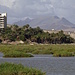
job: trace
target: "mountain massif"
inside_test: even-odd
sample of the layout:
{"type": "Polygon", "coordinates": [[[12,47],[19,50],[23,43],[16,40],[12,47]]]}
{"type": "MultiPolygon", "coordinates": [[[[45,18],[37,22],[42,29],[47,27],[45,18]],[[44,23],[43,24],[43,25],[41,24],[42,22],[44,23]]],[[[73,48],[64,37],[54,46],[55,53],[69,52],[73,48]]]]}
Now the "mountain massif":
{"type": "Polygon", "coordinates": [[[18,21],[18,22],[13,23],[20,26],[22,26],[28,24],[32,27],[38,27],[38,26],[43,29],[49,30],[53,29],[58,30],[62,30],[69,29],[75,27],[75,24],[72,23],[68,21],[68,20],[63,17],[64,18],[60,18],[57,16],[42,16],[32,19],[26,18],[28,19],[18,21]]]}

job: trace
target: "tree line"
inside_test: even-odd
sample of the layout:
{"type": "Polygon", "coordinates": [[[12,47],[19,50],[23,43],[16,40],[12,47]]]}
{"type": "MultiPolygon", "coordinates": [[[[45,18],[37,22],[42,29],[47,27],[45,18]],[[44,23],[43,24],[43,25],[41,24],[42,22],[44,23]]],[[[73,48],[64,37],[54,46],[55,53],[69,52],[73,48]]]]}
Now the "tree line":
{"type": "Polygon", "coordinates": [[[45,32],[39,27],[33,28],[29,26],[31,25],[28,24],[26,25],[22,26],[24,27],[20,27],[17,25],[13,25],[10,27],[5,28],[7,29],[0,29],[0,43],[2,40],[6,40],[15,41],[20,40],[24,41],[24,42],[28,40],[32,42],[41,43],[42,43],[45,44],[43,43],[54,44],[68,43],[74,43],[75,41],[72,37],[69,36],[71,35],[65,35],[62,30],[57,33],[51,33],[51,34],[47,32],[45,32]]]}

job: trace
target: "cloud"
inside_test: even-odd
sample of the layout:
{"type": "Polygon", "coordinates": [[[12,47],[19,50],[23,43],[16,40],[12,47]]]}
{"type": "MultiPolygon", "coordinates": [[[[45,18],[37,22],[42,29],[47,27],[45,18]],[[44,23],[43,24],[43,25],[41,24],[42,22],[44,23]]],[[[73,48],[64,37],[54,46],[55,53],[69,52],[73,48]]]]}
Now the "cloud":
{"type": "MultiPolygon", "coordinates": [[[[9,19],[10,22],[10,19],[11,19],[11,22],[13,18],[13,22],[16,18],[17,20],[22,18],[25,17],[34,17],[40,15],[47,15],[45,14],[52,15],[56,15],[60,17],[64,17],[71,21],[71,22],[75,23],[74,21],[75,17],[75,0],[0,0],[0,5],[5,6],[4,9],[5,7],[9,8],[9,12],[6,10],[4,10],[8,12],[8,14],[11,14],[7,16],[10,17],[12,17],[9,19]]],[[[2,11],[1,9],[0,11],[2,11]]]]}
{"type": "Polygon", "coordinates": [[[15,0],[0,0],[0,5],[6,6],[10,8],[12,7],[13,3],[15,0]]]}
{"type": "Polygon", "coordinates": [[[49,0],[45,1],[47,0],[37,0],[39,1],[35,0],[37,1],[33,0],[25,0],[19,1],[21,0],[16,0],[15,3],[14,7],[13,5],[13,10],[15,10],[15,12],[19,11],[18,14],[21,16],[19,17],[23,16],[22,17],[25,15],[26,16],[27,15],[28,17],[28,15],[30,16],[33,15],[31,16],[43,14],[47,13],[45,14],[49,13],[53,13],[52,10],[51,2],[49,0]],[[48,1],[48,2],[47,3],[47,1],[48,1]],[[22,15],[22,14],[23,14],[24,15],[22,15]],[[21,15],[20,15],[20,14],[21,14],[21,15]]]}

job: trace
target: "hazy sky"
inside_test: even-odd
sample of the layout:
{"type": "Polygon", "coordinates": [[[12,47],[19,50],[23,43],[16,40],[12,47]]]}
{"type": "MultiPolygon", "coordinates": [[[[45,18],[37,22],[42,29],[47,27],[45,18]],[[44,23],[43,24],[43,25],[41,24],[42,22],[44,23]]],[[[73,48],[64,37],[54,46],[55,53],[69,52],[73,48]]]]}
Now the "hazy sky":
{"type": "Polygon", "coordinates": [[[35,16],[42,15],[55,15],[60,17],[64,17],[73,23],[75,23],[75,0],[0,0],[0,12],[7,12],[8,16],[8,23],[12,23],[21,19],[25,19],[23,18],[28,17],[34,18],[35,16]]]}

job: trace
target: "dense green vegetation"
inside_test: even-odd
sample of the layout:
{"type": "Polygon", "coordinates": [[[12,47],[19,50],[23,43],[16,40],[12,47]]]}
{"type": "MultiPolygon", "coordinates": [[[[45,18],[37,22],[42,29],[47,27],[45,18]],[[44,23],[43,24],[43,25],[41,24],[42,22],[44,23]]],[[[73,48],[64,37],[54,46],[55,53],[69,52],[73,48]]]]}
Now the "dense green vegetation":
{"type": "Polygon", "coordinates": [[[20,64],[16,65],[16,64],[7,63],[3,63],[1,64],[0,65],[0,75],[44,75],[46,74],[41,72],[41,71],[31,68],[27,68],[20,64]]]}
{"type": "Polygon", "coordinates": [[[12,57],[10,58],[15,57],[13,58],[20,57],[33,57],[33,55],[32,54],[28,54],[23,52],[15,51],[10,51],[6,53],[5,53],[4,57],[12,57]]]}
{"type": "MultiPolygon", "coordinates": [[[[0,52],[4,53],[5,58],[6,57],[10,56],[8,57],[19,57],[17,56],[22,57],[24,53],[25,54],[28,53],[28,54],[32,53],[33,54],[53,54],[53,56],[58,57],[66,57],[75,56],[75,45],[68,45],[66,44],[62,45],[64,44],[60,45],[56,44],[58,45],[0,45],[0,52]]],[[[28,56],[30,57],[32,55],[28,56]]],[[[27,56],[23,56],[25,57],[27,56]]]]}
{"type": "MultiPolygon", "coordinates": [[[[47,32],[47,33],[43,31],[43,30],[38,27],[36,28],[31,28],[28,24],[22,27],[20,27],[16,25],[10,26],[12,27],[7,27],[7,29],[0,29],[0,44],[2,41],[6,41],[8,40],[10,42],[15,41],[13,42],[18,41],[20,41],[21,40],[25,42],[26,43],[32,43],[32,42],[40,44],[40,43],[43,44],[55,44],[70,43],[74,43],[75,41],[75,40],[68,35],[65,35],[62,30],[57,33],[51,33],[51,34],[47,32]]],[[[28,45],[15,45],[17,46],[13,45],[0,45],[0,52],[3,52],[4,53],[4,57],[33,57],[33,56],[32,54],[53,54],[53,56],[58,56],[62,57],[66,56],[64,57],[69,56],[75,56],[75,48],[71,45],[67,46],[69,45],[64,46],[66,45],[32,45],[34,46],[28,45]],[[31,54],[29,53],[33,53],[31,54]]]]}
{"type": "Polygon", "coordinates": [[[31,28],[28,24],[22,27],[20,27],[16,25],[10,26],[12,27],[7,27],[7,29],[0,29],[0,42],[2,42],[4,40],[14,41],[21,40],[25,42],[28,42],[29,44],[29,41],[39,43],[44,43],[42,44],[46,43],[51,44],[49,43],[53,44],[55,44],[59,43],[57,44],[66,43],[74,43],[75,40],[68,35],[66,35],[62,32],[64,31],[59,31],[59,33],[54,34],[56,33],[49,34],[48,32],[46,33],[41,29],[39,27],[35,28],[31,28]]]}

